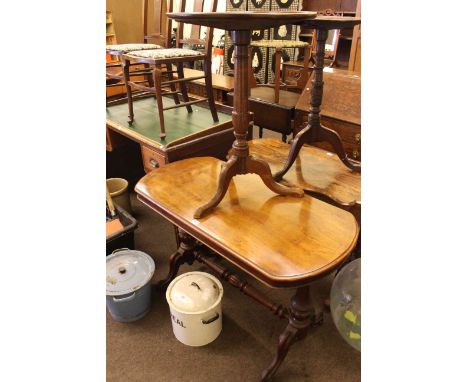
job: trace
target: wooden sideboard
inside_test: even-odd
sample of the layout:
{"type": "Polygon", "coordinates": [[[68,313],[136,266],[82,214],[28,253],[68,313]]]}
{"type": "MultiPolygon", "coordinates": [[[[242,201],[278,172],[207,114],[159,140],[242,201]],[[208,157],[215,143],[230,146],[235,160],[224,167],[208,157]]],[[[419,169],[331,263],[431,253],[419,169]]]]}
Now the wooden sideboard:
{"type": "MultiPolygon", "coordinates": [[[[324,88],[323,101],[321,111],[321,120],[323,125],[336,131],[341,137],[346,153],[353,159],[361,161],[361,77],[356,73],[343,70],[327,68],[324,72],[324,88]]],[[[294,136],[304,127],[307,122],[310,105],[310,91],[312,78],[310,77],[300,97],[296,106],[294,125],[294,136]]],[[[328,143],[324,142],[322,143],[314,143],[314,145],[330,151],[334,151],[328,143]]]]}

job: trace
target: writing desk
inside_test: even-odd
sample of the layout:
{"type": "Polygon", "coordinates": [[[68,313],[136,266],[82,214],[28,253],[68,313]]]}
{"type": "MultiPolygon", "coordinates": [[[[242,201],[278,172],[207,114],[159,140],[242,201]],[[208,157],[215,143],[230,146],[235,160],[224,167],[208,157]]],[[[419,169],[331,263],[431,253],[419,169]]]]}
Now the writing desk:
{"type": "Polygon", "coordinates": [[[226,195],[212,213],[200,219],[193,219],[193,212],[202,203],[206,202],[217,187],[218,175],[224,162],[210,157],[184,159],[154,170],[141,179],[135,189],[139,200],[180,228],[180,244],[177,252],[171,256],[169,275],[157,285],[164,288],[175,277],[182,263],[192,264],[196,260],[211,268],[221,278],[269,309],[277,316],[288,320],[288,325],[280,337],[276,355],[272,363],[263,373],[262,381],[270,380],[286,356],[291,345],[306,336],[311,324],[320,322],[320,312],[313,309],[312,299],[316,298],[311,292],[310,283],[337,269],[348,257],[356,244],[360,232],[355,217],[350,213],[307,195],[302,198],[279,196],[264,186],[253,173],[235,177],[229,184],[226,195]],[[276,288],[297,288],[291,300],[289,309],[275,303],[210,257],[208,248],[269,287],[276,288]]]}

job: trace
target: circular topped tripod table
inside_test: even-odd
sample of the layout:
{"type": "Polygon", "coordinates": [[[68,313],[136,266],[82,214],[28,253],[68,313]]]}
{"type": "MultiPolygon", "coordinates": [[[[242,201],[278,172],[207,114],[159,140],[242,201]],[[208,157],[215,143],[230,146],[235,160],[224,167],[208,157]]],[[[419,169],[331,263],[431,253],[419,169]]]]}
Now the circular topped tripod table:
{"type": "Polygon", "coordinates": [[[302,197],[304,194],[302,190],[296,187],[287,187],[275,181],[267,162],[249,155],[249,147],[247,143],[248,128],[250,124],[248,108],[249,84],[249,54],[248,49],[251,38],[251,30],[275,27],[286,24],[300,24],[304,22],[313,20],[316,16],[316,12],[220,12],[167,13],[168,17],[179,22],[199,25],[231,31],[234,48],[234,97],[232,117],[235,139],[232,149],[232,155],[223,167],[220,173],[216,193],[206,204],[198,208],[194,214],[194,218],[201,218],[218,205],[226,194],[230,181],[235,175],[253,173],[259,175],[266,186],[274,192],[280,195],[302,197]]]}
{"type": "Polygon", "coordinates": [[[360,18],[353,17],[331,16],[318,16],[317,18],[304,21],[300,26],[310,29],[315,29],[316,43],[315,61],[312,71],[311,106],[307,126],[297,134],[292,142],[288,157],[282,169],[275,173],[274,177],[277,181],[281,180],[291,167],[297,158],[300,150],[304,143],[322,142],[325,141],[330,143],[340,160],[350,169],[357,172],[361,170],[360,162],[355,161],[347,157],[339,134],[333,130],[326,127],[321,124],[320,110],[323,96],[323,73],[325,54],[325,45],[328,35],[328,30],[351,28],[361,23],[360,18]]]}

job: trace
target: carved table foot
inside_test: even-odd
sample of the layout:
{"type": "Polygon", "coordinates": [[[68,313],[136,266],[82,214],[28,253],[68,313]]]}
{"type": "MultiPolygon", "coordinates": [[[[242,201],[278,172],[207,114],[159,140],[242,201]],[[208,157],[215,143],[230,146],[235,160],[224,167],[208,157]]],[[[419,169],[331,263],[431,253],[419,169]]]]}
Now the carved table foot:
{"type": "Polygon", "coordinates": [[[197,209],[193,215],[195,219],[199,219],[219,204],[223,198],[226,193],[232,178],[236,173],[237,167],[236,165],[237,161],[237,156],[232,156],[224,165],[220,173],[218,181],[218,187],[215,195],[211,198],[209,202],[202,206],[197,209]]]}
{"type": "Polygon", "coordinates": [[[361,165],[360,163],[349,158],[348,157],[344,150],[343,144],[339,135],[337,132],[322,125],[318,129],[318,141],[325,141],[331,144],[335,152],[343,163],[349,168],[354,171],[361,172],[361,165]]]}
{"type": "Polygon", "coordinates": [[[270,380],[276,372],[284,360],[290,348],[293,343],[306,337],[312,321],[311,317],[313,316],[314,310],[311,303],[309,286],[305,286],[297,289],[296,293],[291,300],[291,306],[289,322],[285,330],[281,335],[279,341],[276,355],[269,367],[262,373],[262,382],[265,382],[270,380]]]}
{"type": "Polygon", "coordinates": [[[312,126],[308,125],[298,133],[291,143],[291,147],[289,152],[288,157],[284,166],[281,170],[275,173],[273,177],[276,181],[280,181],[290,168],[295,161],[302,147],[306,141],[309,135],[309,130],[310,132],[312,126]]]}
{"type": "Polygon", "coordinates": [[[195,239],[183,231],[179,227],[178,232],[180,243],[179,247],[175,253],[171,255],[169,262],[169,270],[168,275],[163,279],[158,282],[153,286],[157,289],[166,289],[170,282],[176,277],[178,272],[181,265],[187,263],[190,265],[193,264],[194,258],[193,250],[197,244],[195,239]]]}

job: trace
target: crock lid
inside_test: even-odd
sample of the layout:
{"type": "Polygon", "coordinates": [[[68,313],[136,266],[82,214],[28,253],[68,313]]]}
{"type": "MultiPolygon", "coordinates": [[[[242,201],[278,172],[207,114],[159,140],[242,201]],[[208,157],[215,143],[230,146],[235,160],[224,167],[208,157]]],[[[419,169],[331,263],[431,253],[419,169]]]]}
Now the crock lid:
{"type": "Polygon", "coordinates": [[[179,276],[171,282],[166,293],[166,297],[169,304],[179,311],[185,313],[200,313],[208,310],[218,303],[222,297],[223,291],[221,283],[213,276],[207,273],[201,272],[189,272],[179,276]]]}
{"type": "Polygon", "coordinates": [[[134,291],[144,286],[152,277],[154,273],[155,267],[154,261],[150,256],[143,252],[135,250],[129,250],[125,249],[114,253],[106,257],[106,295],[111,296],[123,295],[134,291]]]}

